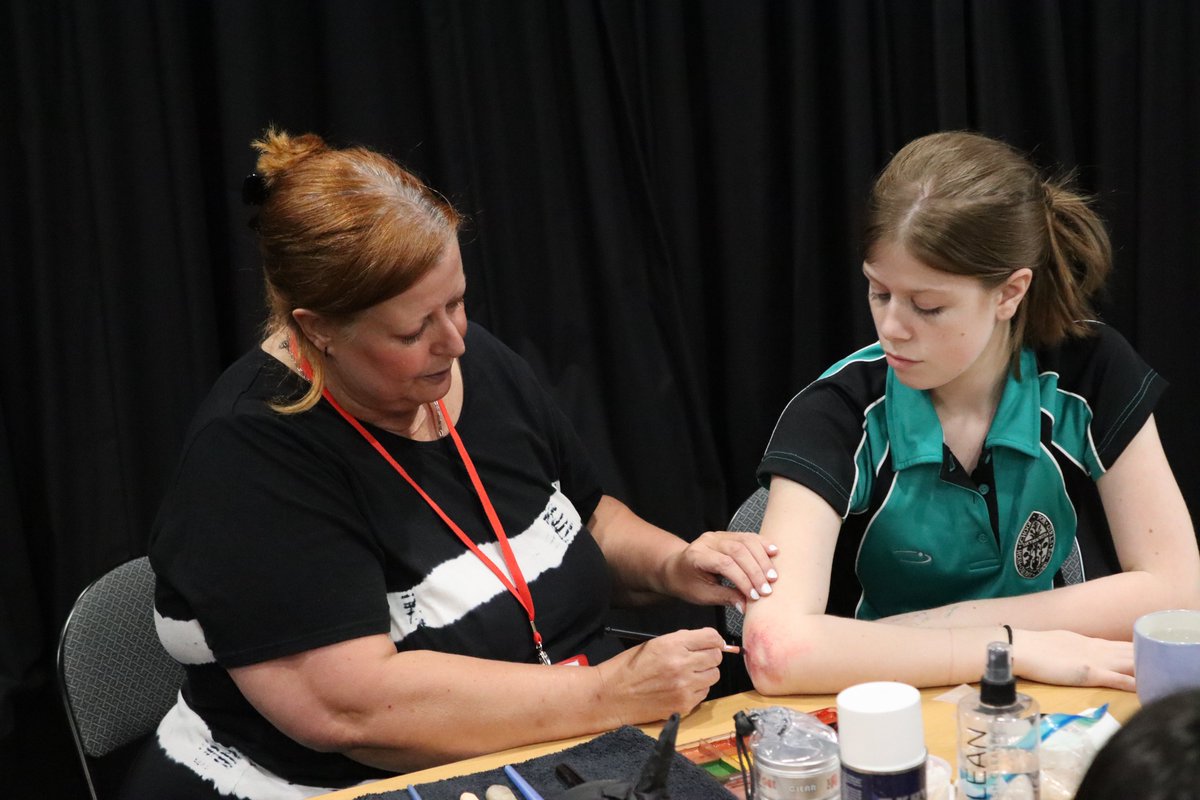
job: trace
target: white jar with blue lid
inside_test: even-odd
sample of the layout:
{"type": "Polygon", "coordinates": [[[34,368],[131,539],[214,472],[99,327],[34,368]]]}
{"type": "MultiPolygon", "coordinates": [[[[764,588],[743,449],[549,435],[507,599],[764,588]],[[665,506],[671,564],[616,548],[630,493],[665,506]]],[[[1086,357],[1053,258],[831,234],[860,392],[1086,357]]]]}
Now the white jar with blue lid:
{"type": "Polygon", "coordinates": [[[916,687],[896,682],[869,682],[847,688],[837,695],[837,706],[843,800],[926,800],[926,752],[920,694],[916,687]]]}

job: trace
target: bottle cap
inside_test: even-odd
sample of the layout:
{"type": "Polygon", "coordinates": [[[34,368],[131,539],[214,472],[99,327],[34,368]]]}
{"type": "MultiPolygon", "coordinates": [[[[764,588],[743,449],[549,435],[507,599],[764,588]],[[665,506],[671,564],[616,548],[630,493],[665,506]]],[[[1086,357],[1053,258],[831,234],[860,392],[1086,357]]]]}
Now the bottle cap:
{"type": "Polygon", "coordinates": [[[926,757],[920,693],[912,686],[896,682],[870,682],[849,687],[837,695],[838,733],[842,762],[856,770],[872,772],[897,772],[921,765],[926,757]]]}
{"type": "Polygon", "coordinates": [[[980,700],[985,705],[993,707],[1007,707],[1016,703],[1016,684],[1012,662],[1011,646],[1003,642],[993,642],[988,645],[985,671],[981,679],[980,700]]]}

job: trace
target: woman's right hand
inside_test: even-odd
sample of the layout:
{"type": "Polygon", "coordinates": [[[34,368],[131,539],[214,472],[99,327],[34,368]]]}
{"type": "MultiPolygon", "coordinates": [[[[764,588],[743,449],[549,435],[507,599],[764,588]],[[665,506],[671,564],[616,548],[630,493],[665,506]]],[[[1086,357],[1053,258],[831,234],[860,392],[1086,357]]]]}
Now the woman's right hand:
{"type": "Polygon", "coordinates": [[[713,628],[683,630],[660,636],[627,650],[597,666],[602,683],[602,700],[616,717],[616,725],[648,723],[668,718],[673,713],[688,714],[706,697],[709,689],[718,679],[724,641],[713,628]]]}
{"type": "Polygon", "coordinates": [[[1026,679],[1054,685],[1108,687],[1128,691],[1135,691],[1133,646],[1131,642],[1105,640],[1062,630],[1041,631],[1015,630],[1013,637],[1014,673],[1026,679]]]}

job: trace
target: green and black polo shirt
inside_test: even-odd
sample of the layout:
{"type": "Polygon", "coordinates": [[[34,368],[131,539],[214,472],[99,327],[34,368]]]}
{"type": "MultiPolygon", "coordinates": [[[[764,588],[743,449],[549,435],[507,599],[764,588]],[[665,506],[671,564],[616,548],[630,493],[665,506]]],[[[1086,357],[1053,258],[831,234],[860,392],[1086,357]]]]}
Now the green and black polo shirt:
{"type": "Polygon", "coordinates": [[[928,393],[904,386],[887,365],[882,348],[876,343],[838,362],[792,399],[781,415],[757,472],[764,487],[777,474],[817,491],[843,518],[831,579],[829,613],[872,619],[972,599],[1019,595],[1120,571],[1095,483],[1114,462],[1149,417],[1167,384],[1113,328],[1090,322],[1095,334],[1044,352],[1022,351],[1019,380],[1010,374],[976,469],[968,475],[943,442],[942,430],[928,393]]]}

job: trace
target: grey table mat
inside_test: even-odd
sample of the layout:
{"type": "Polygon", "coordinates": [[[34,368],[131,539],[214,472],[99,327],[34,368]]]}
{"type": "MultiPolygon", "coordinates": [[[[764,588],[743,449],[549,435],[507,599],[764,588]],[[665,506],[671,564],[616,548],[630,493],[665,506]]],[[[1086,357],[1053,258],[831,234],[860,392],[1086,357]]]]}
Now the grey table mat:
{"type": "MultiPolygon", "coordinates": [[[[625,726],[584,743],[562,751],[514,764],[517,771],[547,800],[552,800],[567,789],[553,770],[560,763],[567,763],[586,781],[612,779],[636,781],[648,757],[653,753],[655,741],[635,727],[625,726]]],[[[733,797],[709,774],[680,755],[675,753],[669,772],[668,788],[672,798],[679,800],[729,800],[733,797]]],[[[495,769],[415,786],[423,800],[457,800],[462,792],[472,792],[482,799],[487,788],[494,784],[502,784],[513,788],[502,769],[495,769]]],[[[409,795],[405,789],[367,795],[376,800],[408,800],[409,795]]]]}

